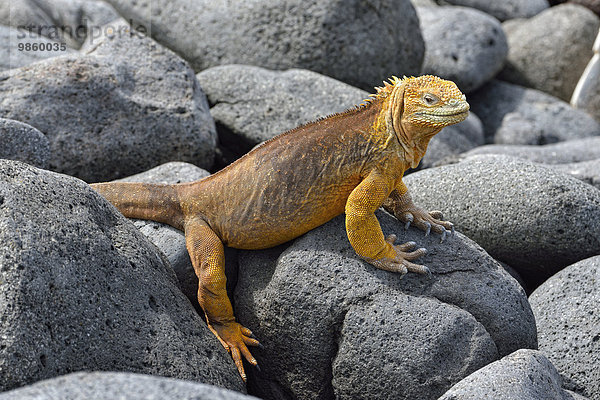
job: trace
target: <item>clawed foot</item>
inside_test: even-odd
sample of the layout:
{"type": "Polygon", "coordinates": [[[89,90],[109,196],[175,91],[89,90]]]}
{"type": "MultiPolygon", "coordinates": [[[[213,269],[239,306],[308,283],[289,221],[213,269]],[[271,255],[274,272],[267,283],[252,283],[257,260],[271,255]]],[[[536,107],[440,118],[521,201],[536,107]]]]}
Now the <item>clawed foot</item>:
{"type": "Polygon", "coordinates": [[[391,258],[373,259],[365,258],[366,261],[378,268],[384,270],[398,273],[404,276],[408,271],[420,274],[426,274],[431,278],[431,272],[426,266],[410,262],[428,253],[423,247],[413,251],[412,250],[418,245],[414,242],[409,242],[399,245],[394,245],[395,240],[398,238],[393,234],[384,239],[389,243],[395,252],[395,257],[391,258]]]}
{"type": "Polygon", "coordinates": [[[230,354],[242,378],[246,383],[247,377],[243,365],[242,356],[252,365],[258,368],[258,364],[256,360],[252,355],[247,346],[255,346],[262,347],[249,329],[236,322],[229,322],[224,324],[214,323],[208,323],[210,329],[217,337],[221,343],[230,354]]]}
{"type": "Polygon", "coordinates": [[[434,211],[428,212],[423,209],[415,207],[404,210],[396,216],[400,221],[405,223],[405,229],[407,230],[411,224],[424,231],[425,231],[425,237],[429,235],[431,231],[441,234],[441,243],[445,240],[448,234],[454,235],[455,231],[454,226],[451,222],[442,220],[443,216],[440,211],[434,211]]]}

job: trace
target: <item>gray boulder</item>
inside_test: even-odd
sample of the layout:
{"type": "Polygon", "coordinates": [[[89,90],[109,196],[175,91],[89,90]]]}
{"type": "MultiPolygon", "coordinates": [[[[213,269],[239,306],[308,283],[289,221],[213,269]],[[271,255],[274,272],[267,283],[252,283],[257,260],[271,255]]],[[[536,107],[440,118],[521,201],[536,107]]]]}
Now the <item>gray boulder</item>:
{"type": "Polygon", "coordinates": [[[508,0],[500,1],[478,0],[443,0],[444,3],[452,4],[454,5],[472,7],[480,10],[495,17],[501,21],[517,18],[529,18],[534,16],[549,7],[548,0],[508,0]]]}
{"type": "Polygon", "coordinates": [[[41,168],[46,168],[50,157],[50,147],[48,139],[38,130],[31,126],[18,121],[0,118],[0,159],[7,159],[21,161],[28,163],[41,168]]]}
{"type": "Polygon", "coordinates": [[[63,44],[35,34],[29,35],[9,26],[0,25],[0,71],[22,67],[44,59],[74,53],[75,51],[63,44]],[[34,43],[37,50],[33,50],[34,43]],[[43,50],[39,50],[40,46],[43,46],[43,50]],[[19,49],[22,45],[22,50],[19,49]]]}
{"type": "Polygon", "coordinates": [[[530,301],[537,321],[540,351],[544,352],[556,367],[564,379],[565,387],[595,399],[600,398],[600,317],[598,306],[600,299],[600,256],[597,255],[569,266],[546,281],[531,294],[530,301]]]}
{"type": "Polygon", "coordinates": [[[216,123],[223,152],[230,161],[244,154],[257,144],[299,125],[333,113],[340,112],[360,103],[368,97],[368,92],[311,71],[301,70],[274,71],[252,66],[236,65],[229,65],[210,68],[197,74],[197,78],[206,94],[210,105],[210,111],[216,123]]]}
{"type": "Polygon", "coordinates": [[[121,371],[161,375],[211,384],[242,391],[244,386],[229,356],[178,288],[175,276],[164,257],[138,230],[86,184],[74,178],[38,169],[19,162],[0,160],[0,282],[0,338],[0,390],[7,390],[67,373],[86,370],[121,371]]]}
{"type": "Polygon", "coordinates": [[[109,180],[133,174],[170,160],[191,161],[206,169],[212,165],[216,143],[216,131],[205,97],[196,80],[192,69],[172,52],[137,34],[115,32],[82,56],[60,57],[42,61],[33,65],[0,73],[0,116],[20,120],[37,128],[49,139],[51,147],[50,168],[89,181],[109,180]]]}
{"type": "Polygon", "coordinates": [[[549,8],[531,19],[518,21],[509,21],[510,25],[505,25],[509,48],[508,57],[505,68],[500,75],[501,79],[517,84],[537,89],[553,95],[568,102],[580,77],[592,55],[592,46],[600,25],[600,19],[585,7],[573,4],[565,4],[549,8]]]}
{"type": "Polygon", "coordinates": [[[519,350],[500,360],[490,364],[472,374],[455,385],[437,400],[470,400],[491,399],[514,400],[574,400],[579,398],[561,388],[562,379],[555,368],[541,352],[533,350],[519,350]]]}
{"type": "Polygon", "coordinates": [[[6,392],[0,394],[0,400],[53,400],[57,399],[80,400],[112,400],[117,399],[140,400],[249,400],[257,398],[228,390],[204,384],[155,376],[128,373],[108,372],[79,372],[39,382],[32,385],[6,392]]]}
{"type": "Polygon", "coordinates": [[[152,2],[133,2],[129,0],[108,0],[127,19],[131,19],[147,27],[155,39],[190,62],[197,72],[217,65],[232,64],[248,64],[273,69],[303,68],[311,70],[368,90],[391,75],[413,75],[419,73],[424,53],[424,45],[415,11],[409,0],[391,2],[377,0],[366,3],[360,0],[338,1],[334,0],[318,1],[291,0],[284,3],[277,0],[264,0],[216,2],[209,0],[156,0],[152,2]]]}
{"type": "Polygon", "coordinates": [[[588,8],[589,9],[597,15],[600,16],[600,1],[598,0],[568,0],[572,3],[578,4],[588,8]]]}
{"type": "Polygon", "coordinates": [[[600,137],[589,137],[591,138],[577,139],[557,143],[542,145],[512,145],[494,144],[477,147],[461,155],[465,158],[473,155],[492,154],[501,154],[516,157],[535,162],[546,164],[561,164],[576,163],[600,159],[600,137]]]}
{"type": "Polygon", "coordinates": [[[437,398],[453,384],[483,366],[521,347],[536,347],[535,323],[523,290],[513,278],[475,243],[459,234],[440,244],[440,237],[425,237],[423,232],[412,228],[405,232],[401,223],[381,210],[377,215],[385,234],[398,233],[400,242],[412,240],[428,249],[428,254],[419,261],[430,267],[433,277],[411,274],[404,277],[377,269],[357,258],[346,237],[342,215],[288,244],[264,251],[240,252],[239,280],[235,292],[236,315],[243,324],[250,327],[265,347],[254,351],[262,371],[250,370],[249,391],[263,398],[289,399],[293,398],[388,399],[437,398]]]}
{"type": "Polygon", "coordinates": [[[436,75],[455,82],[463,92],[470,92],[478,88],[491,79],[502,69],[508,52],[507,41],[500,23],[494,18],[478,10],[464,7],[445,6],[443,7],[418,7],[417,11],[426,47],[422,70],[423,73],[436,75]]]}
{"type": "Polygon", "coordinates": [[[600,157],[598,159],[573,163],[552,165],[552,168],[556,170],[570,175],[577,179],[583,181],[600,189],[600,157]]]}
{"type": "Polygon", "coordinates": [[[459,163],[425,170],[411,174],[404,179],[416,203],[428,209],[441,209],[447,219],[453,222],[458,230],[477,242],[491,255],[515,268],[532,287],[564,267],[584,258],[600,253],[600,190],[569,176],[538,164],[511,157],[498,155],[481,155],[470,157],[459,163]]]}
{"type": "Polygon", "coordinates": [[[585,112],[572,108],[568,103],[539,91],[499,81],[492,81],[477,91],[471,94],[468,99],[472,109],[482,121],[486,136],[486,141],[502,144],[545,144],[574,139],[600,135],[600,124],[585,112]]]}
{"type": "Polygon", "coordinates": [[[466,120],[458,124],[446,127],[431,139],[427,151],[420,164],[420,168],[428,168],[437,164],[446,158],[458,155],[483,144],[485,140],[482,123],[475,114],[471,113],[466,120]]]}
{"type": "Polygon", "coordinates": [[[54,41],[68,44],[72,48],[79,48],[87,36],[98,34],[102,26],[118,18],[116,11],[106,2],[99,0],[21,0],[17,1],[7,0],[0,2],[0,24],[14,27],[25,33],[29,39],[34,39],[38,36],[44,36],[54,41]]]}

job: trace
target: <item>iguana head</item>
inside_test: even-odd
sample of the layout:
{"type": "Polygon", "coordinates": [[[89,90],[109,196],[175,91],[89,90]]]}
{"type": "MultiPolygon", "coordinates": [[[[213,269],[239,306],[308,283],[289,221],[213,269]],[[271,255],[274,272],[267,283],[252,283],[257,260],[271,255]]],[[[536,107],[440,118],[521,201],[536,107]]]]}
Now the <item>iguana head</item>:
{"type": "Polygon", "coordinates": [[[384,82],[384,86],[376,88],[377,92],[374,96],[383,100],[382,116],[385,120],[386,129],[390,135],[395,135],[404,150],[406,160],[414,169],[425,153],[429,140],[444,127],[460,122],[467,118],[470,107],[464,95],[453,82],[429,75],[417,77],[412,77],[401,79],[394,77],[389,82],[384,82]]]}

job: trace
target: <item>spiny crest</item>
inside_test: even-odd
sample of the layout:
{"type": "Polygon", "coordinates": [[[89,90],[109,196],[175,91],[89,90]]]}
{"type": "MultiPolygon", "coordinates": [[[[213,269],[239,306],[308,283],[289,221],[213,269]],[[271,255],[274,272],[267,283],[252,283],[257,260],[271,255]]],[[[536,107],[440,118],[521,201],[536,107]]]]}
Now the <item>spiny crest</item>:
{"type": "Polygon", "coordinates": [[[424,75],[416,77],[407,77],[405,76],[401,79],[393,75],[388,81],[384,81],[382,86],[375,87],[376,93],[370,94],[368,98],[364,100],[361,106],[367,105],[376,99],[382,99],[388,97],[394,88],[404,83],[406,90],[405,96],[418,95],[424,91],[430,91],[439,95],[440,99],[444,102],[452,98],[460,99],[465,97],[453,82],[431,75],[424,75]]]}
{"type": "Polygon", "coordinates": [[[365,99],[361,105],[362,106],[366,105],[372,102],[373,100],[381,98],[385,98],[392,92],[393,88],[402,83],[406,79],[410,79],[405,76],[401,79],[396,76],[392,76],[389,81],[383,81],[383,86],[379,86],[375,87],[376,93],[369,94],[369,98],[365,99]]]}

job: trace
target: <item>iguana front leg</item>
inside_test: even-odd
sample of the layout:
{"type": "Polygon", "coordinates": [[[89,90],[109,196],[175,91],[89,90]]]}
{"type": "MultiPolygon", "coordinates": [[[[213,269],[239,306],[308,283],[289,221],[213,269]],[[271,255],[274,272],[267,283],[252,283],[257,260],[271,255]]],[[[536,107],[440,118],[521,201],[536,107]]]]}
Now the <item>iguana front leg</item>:
{"type": "Polygon", "coordinates": [[[393,214],[396,218],[405,223],[406,230],[411,224],[424,231],[426,236],[432,231],[441,234],[441,242],[447,237],[447,230],[454,234],[454,226],[451,222],[441,220],[443,214],[439,211],[434,211],[428,212],[424,209],[415,205],[404,183],[401,180],[399,186],[393,190],[383,204],[384,209],[393,214]]]}
{"type": "Polygon", "coordinates": [[[185,222],[185,230],[186,244],[195,272],[199,279],[198,298],[199,303],[205,313],[209,329],[212,331],[232,357],[243,380],[246,381],[246,376],[243,365],[242,356],[252,365],[257,366],[257,362],[246,346],[260,346],[259,342],[254,338],[251,331],[235,321],[231,303],[227,295],[224,256],[224,248],[220,239],[204,220],[196,217],[185,222]]]}
{"type": "Polygon", "coordinates": [[[391,189],[389,181],[374,170],[353,190],[347,201],[345,209],[346,219],[346,229],[349,241],[359,257],[380,269],[404,274],[408,271],[424,274],[429,274],[429,268],[410,262],[426,254],[426,250],[421,248],[409,253],[416,245],[413,241],[400,245],[394,245],[396,235],[390,235],[385,239],[379,223],[374,213],[379,208],[391,189]]]}

